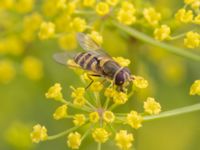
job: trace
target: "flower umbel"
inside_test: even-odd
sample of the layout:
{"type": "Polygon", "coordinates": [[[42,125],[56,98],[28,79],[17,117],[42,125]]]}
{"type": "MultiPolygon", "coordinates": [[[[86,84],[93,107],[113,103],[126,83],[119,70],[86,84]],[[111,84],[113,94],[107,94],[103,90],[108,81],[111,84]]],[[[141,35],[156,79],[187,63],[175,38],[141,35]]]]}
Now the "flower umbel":
{"type": "Polygon", "coordinates": [[[34,143],[38,143],[38,142],[46,140],[48,137],[47,132],[47,128],[46,130],[45,126],[40,126],[42,125],[38,124],[34,126],[33,129],[32,133],[31,134],[31,138],[34,143]]]}

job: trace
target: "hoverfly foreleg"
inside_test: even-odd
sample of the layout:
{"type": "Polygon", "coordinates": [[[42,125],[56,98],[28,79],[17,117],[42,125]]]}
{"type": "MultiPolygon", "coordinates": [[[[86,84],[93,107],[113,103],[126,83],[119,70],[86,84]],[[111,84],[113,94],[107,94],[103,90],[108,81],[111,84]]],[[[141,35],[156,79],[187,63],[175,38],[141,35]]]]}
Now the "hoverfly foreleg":
{"type": "Polygon", "coordinates": [[[91,86],[94,81],[92,78],[92,76],[95,77],[101,77],[101,75],[97,74],[87,74],[88,77],[91,81],[85,89],[87,89],[91,86]]]}

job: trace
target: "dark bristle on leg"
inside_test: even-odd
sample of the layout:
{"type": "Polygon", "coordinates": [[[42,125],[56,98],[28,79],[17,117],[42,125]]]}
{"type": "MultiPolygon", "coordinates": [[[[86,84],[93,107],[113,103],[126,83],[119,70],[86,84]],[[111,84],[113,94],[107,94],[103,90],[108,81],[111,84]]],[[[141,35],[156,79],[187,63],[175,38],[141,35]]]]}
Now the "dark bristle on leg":
{"type": "Polygon", "coordinates": [[[94,81],[91,77],[92,76],[97,77],[101,77],[101,75],[95,74],[87,74],[89,79],[92,81],[87,85],[86,89],[85,87],[86,91],[92,84],[94,81]]]}

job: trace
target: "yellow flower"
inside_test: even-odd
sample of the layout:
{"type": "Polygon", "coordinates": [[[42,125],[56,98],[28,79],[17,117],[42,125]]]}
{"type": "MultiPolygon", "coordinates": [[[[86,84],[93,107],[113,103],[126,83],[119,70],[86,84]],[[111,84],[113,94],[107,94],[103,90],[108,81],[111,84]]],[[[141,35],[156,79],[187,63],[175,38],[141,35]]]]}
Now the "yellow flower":
{"type": "Polygon", "coordinates": [[[85,105],[86,99],[83,97],[77,97],[73,99],[73,104],[77,106],[81,107],[85,105]]]}
{"type": "Polygon", "coordinates": [[[77,114],[72,118],[74,119],[73,122],[75,125],[76,126],[80,126],[84,124],[86,120],[86,118],[84,114],[77,114]]]}
{"type": "Polygon", "coordinates": [[[170,36],[171,31],[169,26],[165,25],[161,25],[161,27],[160,28],[156,28],[154,31],[154,36],[156,40],[162,41],[169,38],[170,36]]]}
{"type": "Polygon", "coordinates": [[[122,23],[126,25],[130,25],[134,23],[135,23],[136,19],[136,17],[129,11],[125,11],[127,10],[120,9],[118,13],[117,14],[117,20],[122,23]]]}
{"type": "Polygon", "coordinates": [[[34,80],[38,80],[42,78],[43,74],[43,66],[42,62],[38,59],[31,56],[27,56],[24,60],[22,66],[23,71],[24,73],[29,79],[34,80]]]}
{"type": "Polygon", "coordinates": [[[79,149],[81,142],[81,135],[77,132],[73,132],[75,133],[70,133],[68,136],[68,138],[67,143],[70,148],[75,149],[79,149]]]}
{"type": "Polygon", "coordinates": [[[67,117],[67,105],[63,105],[59,107],[58,107],[54,113],[53,116],[55,120],[59,120],[67,117]]]}
{"type": "Polygon", "coordinates": [[[92,136],[96,142],[100,143],[104,143],[108,140],[109,136],[109,134],[105,129],[101,128],[97,128],[92,132],[92,136]]]}
{"type": "Polygon", "coordinates": [[[141,115],[140,115],[135,111],[131,111],[131,112],[127,114],[126,120],[127,124],[128,124],[133,128],[137,129],[141,127],[142,126],[141,122],[142,124],[143,119],[141,115]]]}
{"type": "Polygon", "coordinates": [[[40,126],[42,125],[38,124],[34,126],[33,129],[33,130],[30,136],[31,136],[32,142],[37,143],[41,141],[42,141],[46,140],[48,136],[47,133],[47,128],[46,130],[45,126],[40,126]]]}
{"type": "Polygon", "coordinates": [[[109,5],[114,6],[120,1],[118,0],[106,0],[106,1],[109,5]]]}
{"type": "Polygon", "coordinates": [[[198,15],[194,18],[194,22],[195,24],[199,24],[200,26],[200,14],[198,15]]]}
{"type": "Polygon", "coordinates": [[[57,8],[65,9],[67,6],[67,0],[58,0],[57,4],[57,8]]]}
{"type": "Polygon", "coordinates": [[[195,48],[199,46],[200,44],[200,35],[198,33],[190,31],[190,33],[189,31],[186,35],[186,38],[184,40],[184,45],[189,48],[195,48]]]}
{"type": "Polygon", "coordinates": [[[114,90],[116,89],[110,88],[109,87],[107,88],[106,89],[104,93],[105,96],[109,98],[113,97],[116,91],[114,90]]]}
{"type": "Polygon", "coordinates": [[[113,57],[113,58],[120,66],[125,67],[130,66],[128,65],[132,62],[128,59],[126,59],[122,57],[113,57]]]}
{"type": "Polygon", "coordinates": [[[194,95],[197,94],[195,95],[200,95],[200,80],[196,80],[192,85],[190,88],[190,95],[194,95]]]}
{"type": "Polygon", "coordinates": [[[200,1],[199,0],[195,0],[191,5],[191,6],[194,10],[198,10],[200,7],[200,1]]]}
{"type": "Polygon", "coordinates": [[[88,7],[92,7],[95,3],[96,0],[83,0],[83,6],[88,7]]]}
{"type": "Polygon", "coordinates": [[[123,1],[122,4],[122,8],[121,9],[128,12],[129,13],[133,14],[137,11],[136,10],[134,6],[131,2],[125,1],[123,1]]]}
{"type": "Polygon", "coordinates": [[[38,34],[40,39],[43,40],[53,37],[55,32],[55,27],[54,23],[50,22],[43,22],[40,27],[40,29],[39,34],[38,34]]]}
{"type": "Polygon", "coordinates": [[[67,6],[66,12],[67,11],[66,13],[69,15],[73,14],[75,11],[77,6],[77,2],[75,1],[71,1],[73,2],[69,2],[68,1],[67,6]]]}
{"type": "Polygon", "coordinates": [[[62,88],[60,84],[59,83],[55,83],[52,87],[49,88],[47,93],[45,93],[46,98],[50,99],[61,100],[62,100],[63,97],[61,92],[62,88]]]}
{"type": "Polygon", "coordinates": [[[131,148],[132,144],[132,143],[134,140],[134,138],[132,134],[130,133],[129,135],[126,130],[121,130],[117,133],[116,134],[115,138],[116,144],[119,148],[123,150],[127,150],[131,148]]]}
{"type": "Polygon", "coordinates": [[[197,0],[184,0],[184,3],[188,5],[196,1],[197,0]]]}
{"type": "Polygon", "coordinates": [[[4,83],[4,84],[8,83],[12,80],[14,79],[16,72],[13,65],[11,61],[7,60],[1,60],[0,63],[0,83],[4,83]]]}
{"type": "Polygon", "coordinates": [[[17,0],[19,1],[15,2],[15,8],[17,12],[22,13],[27,13],[31,11],[32,11],[32,10],[34,6],[35,0],[17,0]]]}
{"type": "Polygon", "coordinates": [[[99,34],[100,33],[96,31],[92,31],[89,35],[98,45],[101,45],[103,42],[103,37],[99,34]]]}
{"type": "Polygon", "coordinates": [[[91,123],[97,123],[98,122],[100,118],[98,112],[93,112],[89,114],[89,118],[91,123]]]}
{"type": "Polygon", "coordinates": [[[103,2],[99,2],[96,6],[96,8],[95,8],[98,15],[103,16],[107,15],[109,12],[109,5],[107,3],[103,2]]]}
{"type": "Polygon", "coordinates": [[[148,81],[146,80],[142,77],[138,76],[134,76],[133,85],[134,83],[135,87],[142,89],[147,88],[148,84],[148,81]]]}
{"type": "Polygon", "coordinates": [[[153,26],[157,26],[159,22],[161,19],[161,14],[157,12],[154,8],[145,8],[143,12],[144,17],[149,24],[153,26]]]}
{"type": "Polygon", "coordinates": [[[181,10],[180,8],[176,14],[175,13],[175,18],[179,21],[183,23],[188,23],[192,21],[193,19],[193,12],[190,10],[186,11],[183,7],[181,10]]]}
{"type": "Polygon", "coordinates": [[[80,87],[75,89],[73,87],[73,91],[71,95],[72,98],[83,97],[85,93],[85,88],[80,87]]]}
{"type": "Polygon", "coordinates": [[[161,109],[161,107],[159,103],[154,100],[156,99],[149,97],[148,97],[146,101],[144,103],[144,108],[145,112],[146,112],[151,115],[156,115],[160,113],[161,109]]]}
{"type": "Polygon", "coordinates": [[[85,19],[79,18],[81,17],[77,17],[73,19],[71,25],[72,28],[77,32],[83,32],[86,28],[86,24],[87,26],[85,19]]]}
{"type": "Polygon", "coordinates": [[[126,93],[122,92],[115,92],[113,98],[114,103],[117,104],[122,104],[126,103],[126,102],[128,99],[128,95],[126,93]]]}
{"type": "Polygon", "coordinates": [[[64,35],[59,38],[58,40],[59,46],[63,49],[67,50],[71,50],[77,48],[76,34],[74,33],[70,33],[65,35],[64,35]]]}
{"type": "Polygon", "coordinates": [[[115,116],[113,112],[109,111],[105,111],[103,114],[103,118],[107,123],[111,123],[115,120],[115,116]]]}
{"type": "Polygon", "coordinates": [[[96,81],[92,83],[90,87],[90,90],[94,92],[100,92],[103,88],[103,86],[101,82],[97,81],[96,81]]]}

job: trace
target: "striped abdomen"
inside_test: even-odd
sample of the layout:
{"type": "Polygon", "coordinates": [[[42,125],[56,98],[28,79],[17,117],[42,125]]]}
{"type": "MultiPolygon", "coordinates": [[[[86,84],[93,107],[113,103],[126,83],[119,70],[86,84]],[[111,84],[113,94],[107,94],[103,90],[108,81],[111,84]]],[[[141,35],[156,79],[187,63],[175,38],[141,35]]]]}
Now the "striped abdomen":
{"type": "Polygon", "coordinates": [[[81,52],[83,53],[79,53],[74,57],[74,61],[83,68],[83,69],[92,71],[96,72],[98,71],[97,67],[98,69],[97,63],[98,65],[98,59],[93,55],[89,53],[81,52]]]}

